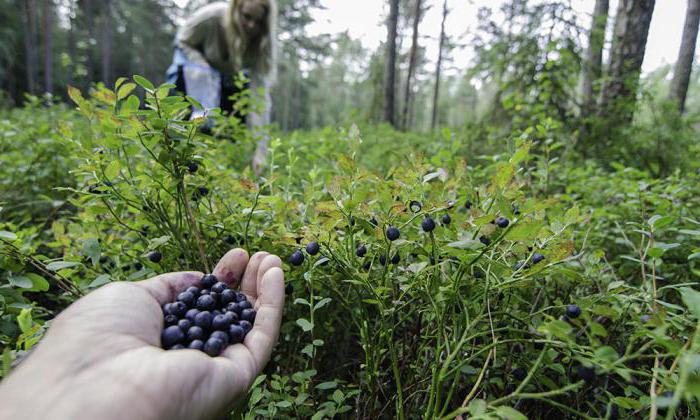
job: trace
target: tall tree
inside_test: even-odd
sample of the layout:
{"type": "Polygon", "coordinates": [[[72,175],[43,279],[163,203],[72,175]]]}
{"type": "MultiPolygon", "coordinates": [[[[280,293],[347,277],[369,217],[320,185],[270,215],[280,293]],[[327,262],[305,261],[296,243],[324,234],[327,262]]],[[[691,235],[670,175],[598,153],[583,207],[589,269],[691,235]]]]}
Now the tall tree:
{"type": "Polygon", "coordinates": [[[700,21],[700,0],[688,0],[685,22],[678,58],[674,68],[674,72],[671,87],[671,99],[675,100],[677,104],[679,112],[683,113],[695,53],[696,43],[700,21]]]}
{"type": "Polygon", "coordinates": [[[586,53],[586,61],[583,68],[583,75],[582,92],[583,96],[582,115],[584,118],[589,116],[592,111],[597,97],[598,87],[593,85],[599,83],[602,73],[602,59],[609,8],[609,0],[596,0],[592,18],[589,36],[589,44],[586,53]]]}
{"type": "Polygon", "coordinates": [[[384,93],[384,120],[395,126],[396,125],[395,116],[395,96],[396,74],[396,44],[398,20],[398,16],[399,0],[389,0],[390,4],[390,10],[387,22],[387,38],[386,47],[385,70],[384,93]]]}
{"type": "Polygon", "coordinates": [[[26,70],[27,90],[33,94],[37,93],[39,89],[38,84],[38,68],[39,58],[37,32],[37,9],[35,0],[24,0],[25,23],[24,28],[24,38],[26,62],[26,70]]]}
{"type": "Polygon", "coordinates": [[[418,43],[418,28],[421,17],[421,8],[422,0],[415,0],[415,6],[413,20],[412,42],[409,54],[409,65],[407,73],[405,88],[404,103],[402,115],[402,126],[404,129],[408,128],[409,122],[408,116],[411,100],[412,80],[415,72],[418,43]]]}
{"type": "Polygon", "coordinates": [[[443,7],[440,36],[439,41],[438,56],[435,74],[435,82],[433,95],[431,125],[431,130],[434,130],[437,124],[438,103],[440,83],[442,62],[445,39],[445,23],[448,13],[447,0],[444,0],[443,7]]]}
{"type": "Polygon", "coordinates": [[[101,79],[107,86],[111,86],[112,82],[111,66],[112,56],[112,43],[113,39],[112,32],[113,25],[112,16],[111,0],[103,0],[101,18],[101,54],[102,58],[101,65],[101,79]]]}
{"type": "Polygon", "coordinates": [[[53,0],[44,0],[43,7],[43,18],[44,52],[44,89],[46,93],[53,94],[53,0]]]}
{"type": "Polygon", "coordinates": [[[641,68],[643,62],[648,33],[653,11],[655,4],[655,0],[620,0],[618,6],[608,68],[607,81],[603,89],[599,111],[599,115],[606,119],[605,128],[621,127],[631,122],[634,112],[641,68]]]}

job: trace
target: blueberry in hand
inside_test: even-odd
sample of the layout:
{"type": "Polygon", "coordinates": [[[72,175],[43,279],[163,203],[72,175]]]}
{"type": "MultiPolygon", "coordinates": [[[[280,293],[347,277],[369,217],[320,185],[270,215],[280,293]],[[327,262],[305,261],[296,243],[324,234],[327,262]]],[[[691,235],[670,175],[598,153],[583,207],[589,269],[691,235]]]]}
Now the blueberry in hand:
{"type": "Polygon", "coordinates": [[[192,325],[193,325],[191,320],[186,319],[180,319],[177,323],[178,327],[184,332],[187,332],[192,325]]]}
{"type": "Polygon", "coordinates": [[[205,274],[201,280],[201,283],[202,287],[207,288],[207,289],[212,287],[212,286],[218,282],[218,281],[217,277],[213,274],[205,274]]]}
{"type": "Polygon", "coordinates": [[[155,263],[159,263],[162,259],[162,254],[161,252],[156,250],[156,251],[149,252],[147,255],[147,257],[151,262],[155,263]]]}
{"type": "Polygon", "coordinates": [[[243,309],[241,312],[240,318],[251,323],[254,323],[256,312],[254,309],[248,308],[247,309],[243,309]]]}
{"type": "Polygon", "coordinates": [[[252,325],[249,321],[245,320],[240,320],[238,323],[238,324],[243,330],[246,334],[252,329],[252,325]]]}
{"type": "Polygon", "coordinates": [[[244,337],[245,333],[244,329],[239,325],[230,325],[229,330],[229,342],[232,344],[236,344],[242,342],[244,337]]]}
{"type": "Polygon", "coordinates": [[[176,315],[172,314],[168,314],[164,316],[164,324],[167,326],[169,326],[177,324],[178,320],[178,318],[176,315]]]}
{"type": "Polygon", "coordinates": [[[200,339],[195,339],[190,342],[188,346],[189,349],[193,349],[202,351],[204,347],[204,342],[200,339]]]}
{"type": "Polygon", "coordinates": [[[223,350],[225,346],[224,342],[218,338],[214,337],[210,338],[205,342],[203,350],[210,356],[215,357],[219,355],[223,350]]]}
{"type": "Polygon", "coordinates": [[[211,326],[212,321],[213,317],[211,313],[207,311],[202,311],[197,314],[194,319],[194,324],[206,330],[210,328],[211,326]]]}
{"type": "Polygon", "coordinates": [[[217,330],[223,330],[223,331],[227,330],[230,324],[230,319],[226,316],[222,314],[221,315],[217,315],[213,317],[212,324],[212,329],[217,330]]]}
{"type": "Polygon", "coordinates": [[[191,327],[190,327],[188,331],[187,332],[187,340],[189,341],[200,340],[204,340],[205,336],[205,333],[203,328],[199,326],[195,325],[191,327]]]}
{"type": "Polygon", "coordinates": [[[230,289],[225,289],[227,290],[222,291],[220,295],[220,304],[224,307],[226,307],[229,303],[237,301],[236,300],[236,293],[234,290],[230,289]]]}
{"type": "Polygon", "coordinates": [[[177,297],[177,301],[178,301],[184,304],[189,307],[191,307],[195,302],[196,295],[193,294],[188,291],[187,291],[180,293],[177,297]]]}
{"type": "Polygon", "coordinates": [[[221,293],[225,290],[228,289],[228,285],[222,282],[217,282],[210,288],[211,292],[220,294],[221,293]]]}
{"type": "Polygon", "coordinates": [[[394,227],[389,227],[386,232],[386,236],[390,241],[394,241],[400,237],[400,232],[398,228],[394,227]]]}
{"type": "Polygon", "coordinates": [[[311,242],[306,246],[306,250],[308,254],[313,256],[317,254],[320,250],[320,246],[317,242],[313,241],[315,242],[311,242]]]}
{"type": "Polygon", "coordinates": [[[501,216],[496,219],[496,223],[499,227],[504,228],[508,226],[510,222],[509,221],[507,218],[501,216]]]}
{"type": "Polygon", "coordinates": [[[202,311],[212,310],[216,307],[216,302],[214,298],[210,295],[203,295],[198,298],[196,303],[197,309],[204,310],[202,311]]]}
{"type": "Polygon", "coordinates": [[[197,297],[198,297],[200,293],[200,288],[199,288],[195,286],[190,286],[184,291],[190,293],[194,296],[197,297]]]}
{"type": "Polygon", "coordinates": [[[164,329],[161,334],[161,338],[162,344],[164,348],[169,348],[176,344],[180,343],[184,340],[185,336],[181,329],[177,325],[173,325],[164,329]]]}
{"type": "Polygon", "coordinates": [[[180,318],[180,317],[184,317],[187,311],[187,305],[186,305],[182,302],[177,301],[179,302],[175,302],[171,303],[170,309],[170,313],[180,318]]]}
{"type": "Polygon", "coordinates": [[[567,306],[566,311],[566,315],[570,318],[576,318],[580,316],[581,314],[581,309],[577,305],[571,304],[567,306]]]}
{"type": "Polygon", "coordinates": [[[304,256],[302,252],[298,250],[295,250],[291,255],[288,262],[294,266],[299,266],[303,263],[304,259],[304,256]]]}
{"type": "Polygon", "coordinates": [[[216,338],[221,340],[224,344],[224,346],[228,345],[229,341],[229,337],[228,332],[227,333],[228,327],[226,331],[222,331],[218,330],[211,333],[210,338],[216,338]]]}
{"type": "Polygon", "coordinates": [[[422,226],[423,231],[427,232],[431,232],[435,229],[436,225],[433,219],[429,217],[425,217],[422,222],[421,226],[422,226]]]}
{"type": "Polygon", "coordinates": [[[193,322],[194,322],[195,318],[196,315],[200,312],[198,309],[194,308],[188,310],[185,315],[185,318],[193,322]]]}

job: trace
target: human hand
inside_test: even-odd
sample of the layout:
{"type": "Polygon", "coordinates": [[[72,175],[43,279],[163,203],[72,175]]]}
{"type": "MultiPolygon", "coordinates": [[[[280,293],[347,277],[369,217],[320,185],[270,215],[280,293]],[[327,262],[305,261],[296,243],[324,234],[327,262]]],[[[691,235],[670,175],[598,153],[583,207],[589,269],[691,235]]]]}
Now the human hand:
{"type": "Polygon", "coordinates": [[[280,258],[261,251],[250,258],[243,249],[235,249],[228,252],[219,262],[213,272],[220,280],[245,293],[257,312],[253,329],[247,334],[243,343],[227,347],[220,357],[213,358],[198,350],[162,350],[160,340],[163,321],[162,304],[175,300],[177,294],[190,286],[197,286],[203,274],[198,272],[167,273],[139,282],[115,282],[102,287],[75,302],[55,318],[45,336],[32,353],[0,386],[0,419],[156,419],[195,419],[214,418],[225,413],[244,398],[252,382],[268,361],[279,332],[284,301],[284,281],[280,258]]]}

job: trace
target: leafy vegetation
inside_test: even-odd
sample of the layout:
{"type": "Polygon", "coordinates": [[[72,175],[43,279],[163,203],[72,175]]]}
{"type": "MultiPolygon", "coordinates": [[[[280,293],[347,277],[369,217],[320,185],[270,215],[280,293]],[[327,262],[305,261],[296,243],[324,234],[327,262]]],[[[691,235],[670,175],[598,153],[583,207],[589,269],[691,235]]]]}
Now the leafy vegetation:
{"type": "Polygon", "coordinates": [[[531,128],[514,126],[495,155],[486,154],[495,142],[486,132],[443,130],[433,135],[397,132],[387,126],[355,125],[309,132],[281,133],[272,141],[267,173],[256,179],[246,165],[255,143],[243,130],[218,116],[218,138],[199,133],[199,121],[187,121],[188,98],[166,96],[171,86],[156,87],[139,76],[118,80],[115,91],[99,88],[86,98],[76,89],[69,92],[80,111],[60,104],[40,107],[39,100],[2,114],[2,145],[3,208],[0,214],[3,372],[35,344],[54,315],[80,295],[111,281],[135,281],[159,272],[183,269],[211,270],[212,259],[232,246],[272,251],[289,259],[286,276],[291,286],[281,335],[273,360],[253,388],[241,416],[302,417],[360,416],[509,418],[566,415],[603,418],[630,417],[655,411],[670,417],[697,417],[700,297],[695,288],[700,271],[699,174],[680,170],[664,178],[617,164],[607,169],[591,159],[575,166],[559,140],[560,127],[550,119],[531,128]]]}

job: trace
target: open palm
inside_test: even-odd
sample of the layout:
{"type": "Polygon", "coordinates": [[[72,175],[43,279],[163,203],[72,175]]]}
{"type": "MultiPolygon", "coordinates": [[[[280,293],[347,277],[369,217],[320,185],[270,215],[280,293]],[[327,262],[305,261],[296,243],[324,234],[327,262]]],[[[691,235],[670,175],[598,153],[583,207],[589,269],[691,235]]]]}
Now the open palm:
{"type": "Polygon", "coordinates": [[[13,403],[0,408],[0,418],[53,418],[188,419],[211,418],[224,413],[244,397],[252,382],[266,364],[278,336],[284,300],[284,282],[280,258],[261,251],[249,259],[245,250],[236,249],[228,252],[217,264],[214,273],[220,280],[245,293],[257,312],[253,329],[247,334],[243,343],[230,346],[218,357],[213,358],[197,350],[164,351],[160,346],[160,335],[163,327],[162,304],[175,300],[178,293],[191,286],[197,286],[202,276],[199,272],[168,273],[144,281],[132,283],[122,282],[109,284],[78,300],[55,319],[45,337],[33,353],[0,387],[2,399],[13,403]],[[47,403],[37,404],[37,395],[47,403]]]}

